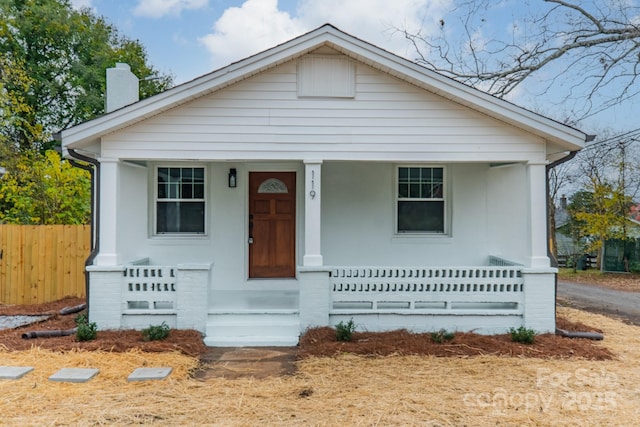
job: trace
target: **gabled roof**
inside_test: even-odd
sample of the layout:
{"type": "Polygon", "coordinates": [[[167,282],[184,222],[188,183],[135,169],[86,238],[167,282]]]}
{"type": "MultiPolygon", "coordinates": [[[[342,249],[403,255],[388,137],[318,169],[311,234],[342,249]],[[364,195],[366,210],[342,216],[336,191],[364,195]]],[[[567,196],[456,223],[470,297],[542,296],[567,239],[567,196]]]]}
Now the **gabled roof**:
{"type": "Polygon", "coordinates": [[[284,43],[148,98],[60,132],[64,148],[82,148],[99,141],[100,137],[231,85],[252,76],[304,55],[323,46],[328,46],[354,59],[397,78],[536,135],[566,151],[574,151],[582,148],[587,137],[583,132],[510,103],[461,83],[350,35],[329,24],[325,24],[317,29],[284,43]]]}

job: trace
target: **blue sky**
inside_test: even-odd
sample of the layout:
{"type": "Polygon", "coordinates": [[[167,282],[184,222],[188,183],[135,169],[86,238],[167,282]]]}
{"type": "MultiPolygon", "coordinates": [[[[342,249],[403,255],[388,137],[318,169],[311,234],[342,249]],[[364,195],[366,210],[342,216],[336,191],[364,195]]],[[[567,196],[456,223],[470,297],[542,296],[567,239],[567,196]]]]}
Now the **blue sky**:
{"type": "MultiPolygon", "coordinates": [[[[439,19],[451,17],[447,13],[451,8],[454,0],[70,0],[75,7],[89,7],[96,14],[104,17],[128,38],[139,40],[146,47],[151,65],[160,71],[174,76],[177,85],[293,38],[329,22],[346,32],[409,59],[416,59],[416,54],[404,37],[392,28],[420,29],[425,34],[440,32],[439,19]]],[[[586,131],[600,133],[600,129],[610,127],[615,131],[637,128],[635,109],[632,103],[593,118],[578,125],[586,131]]],[[[561,120],[561,104],[554,105],[547,99],[523,87],[511,93],[509,101],[561,120]]],[[[502,0],[491,12],[492,27],[499,32],[507,32],[517,24],[516,15],[523,12],[519,2],[502,0]]],[[[544,4],[541,0],[521,4],[533,10],[544,4]]],[[[563,73],[551,68],[550,73],[563,73]]]]}
{"type": "Polygon", "coordinates": [[[89,7],[98,15],[103,16],[129,38],[140,40],[147,50],[151,63],[162,72],[174,74],[176,83],[184,82],[278,44],[330,22],[345,31],[401,55],[412,57],[407,43],[402,36],[390,30],[393,26],[422,27],[423,17],[432,22],[433,27],[451,0],[202,0],[72,0],[75,7],[89,7]]]}

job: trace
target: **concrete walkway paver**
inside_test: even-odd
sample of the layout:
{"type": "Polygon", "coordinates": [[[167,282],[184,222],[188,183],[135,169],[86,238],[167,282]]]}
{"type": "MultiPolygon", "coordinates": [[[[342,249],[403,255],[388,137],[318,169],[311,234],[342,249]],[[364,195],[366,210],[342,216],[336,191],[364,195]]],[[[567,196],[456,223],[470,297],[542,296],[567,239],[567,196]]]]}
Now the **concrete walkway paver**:
{"type": "Polygon", "coordinates": [[[63,368],[48,378],[51,381],[63,382],[82,383],[87,382],[97,375],[99,371],[98,369],[90,368],[63,368]]]}
{"type": "Polygon", "coordinates": [[[25,375],[30,372],[34,369],[33,367],[11,366],[0,366],[0,379],[16,380],[21,378],[25,375]]]}
{"type": "MultiPolygon", "coordinates": [[[[203,365],[196,374],[196,378],[203,380],[219,377],[231,379],[244,377],[263,378],[293,374],[296,370],[295,363],[297,351],[297,347],[243,347],[239,348],[229,347],[225,348],[213,347],[201,358],[203,365]]],[[[49,381],[60,382],[84,383],[89,381],[99,373],[99,369],[93,368],[63,368],[49,377],[49,381]]],[[[161,380],[167,378],[174,369],[170,367],[136,368],[127,378],[127,382],[161,380]]],[[[0,366],[0,379],[17,380],[34,370],[34,367],[0,366]]]]}
{"type": "Polygon", "coordinates": [[[159,380],[161,380],[165,378],[172,372],[172,368],[168,367],[160,367],[156,368],[137,368],[131,373],[127,379],[129,382],[134,381],[159,380]]]}

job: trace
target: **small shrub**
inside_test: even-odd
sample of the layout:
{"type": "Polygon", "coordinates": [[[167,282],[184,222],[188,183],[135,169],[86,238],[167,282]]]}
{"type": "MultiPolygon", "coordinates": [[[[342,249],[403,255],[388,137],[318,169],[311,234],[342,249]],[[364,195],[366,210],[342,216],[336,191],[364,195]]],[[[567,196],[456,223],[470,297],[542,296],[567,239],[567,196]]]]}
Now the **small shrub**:
{"type": "Polygon", "coordinates": [[[163,340],[167,338],[169,334],[170,329],[168,325],[163,321],[161,325],[153,325],[148,328],[142,330],[143,341],[150,341],[163,340]]]}
{"type": "Polygon", "coordinates": [[[438,343],[442,343],[446,341],[450,341],[454,339],[455,335],[455,333],[453,332],[449,332],[444,329],[440,329],[439,331],[431,333],[431,338],[433,342],[438,343]]]}
{"type": "Polygon", "coordinates": [[[521,326],[516,329],[511,327],[510,332],[512,341],[521,343],[526,344],[530,344],[534,343],[536,334],[535,330],[527,328],[521,326]]]}
{"type": "Polygon", "coordinates": [[[77,325],[76,340],[79,341],[90,341],[96,339],[97,335],[97,326],[95,322],[89,322],[86,314],[83,314],[76,316],[75,321],[77,325]]]}
{"type": "Polygon", "coordinates": [[[351,341],[353,333],[357,327],[351,318],[347,323],[340,321],[336,326],[336,337],[337,341],[351,341]]]}

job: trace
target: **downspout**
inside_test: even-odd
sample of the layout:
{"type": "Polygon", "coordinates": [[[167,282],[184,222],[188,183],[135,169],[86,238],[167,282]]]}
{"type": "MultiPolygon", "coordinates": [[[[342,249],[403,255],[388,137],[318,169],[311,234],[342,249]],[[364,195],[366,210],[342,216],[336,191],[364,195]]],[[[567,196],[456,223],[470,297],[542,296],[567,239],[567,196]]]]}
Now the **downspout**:
{"type": "MultiPolygon", "coordinates": [[[[549,176],[549,171],[557,166],[573,159],[578,154],[578,150],[570,151],[568,155],[564,157],[554,161],[546,166],[545,170],[546,178],[546,196],[547,200],[546,209],[547,230],[548,234],[547,239],[547,248],[548,256],[551,261],[551,267],[557,268],[558,264],[557,259],[553,255],[550,244],[551,240],[551,233],[556,231],[550,229],[549,212],[550,197],[549,176]]],[[[554,286],[554,308],[557,303],[558,277],[555,273],[554,286]]],[[[596,135],[586,135],[585,142],[590,142],[595,139],[596,135]]],[[[554,309],[554,324],[556,324],[556,312],[554,309]]]]}
{"type": "MultiPolygon", "coordinates": [[[[551,233],[555,233],[555,230],[551,230],[549,217],[550,205],[551,201],[550,198],[549,171],[553,168],[561,164],[571,160],[577,155],[578,151],[571,151],[568,155],[551,163],[546,166],[545,175],[546,173],[546,195],[547,201],[546,206],[547,234],[547,250],[548,256],[551,261],[551,267],[558,268],[558,263],[557,259],[553,254],[551,246],[551,233]]],[[[558,276],[556,273],[554,276],[554,326],[557,322],[555,306],[557,305],[558,276]]]]}
{"type": "MultiPolygon", "coordinates": [[[[85,267],[92,265],[94,260],[99,252],[100,210],[100,199],[98,194],[100,186],[100,164],[97,160],[79,153],[75,149],[68,148],[67,151],[72,158],[91,164],[93,167],[82,164],[73,159],[68,159],[73,166],[89,171],[91,176],[91,251],[85,262],[85,267]]],[[[89,312],[90,277],[89,273],[85,270],[85,290],[87,311],[89,312]]]]}
{"type": "Polygon", "coordinates": [[[577,155],[578,151],[570,151],[568,155],[551,163],[546,166],[546,190],[547,204],[546,208],[548,237],[547,238],[547,247],[548,255],[551,261],[551,267],[558,267],[558,263],[556,258],[553,255],[550,242],[551,240],[551,233],[556,231],[550,229],[549,213],[550,207],[550,196],[549,175],[549,171],[555,167],[566,162],[571,160],[577,155]]]}

